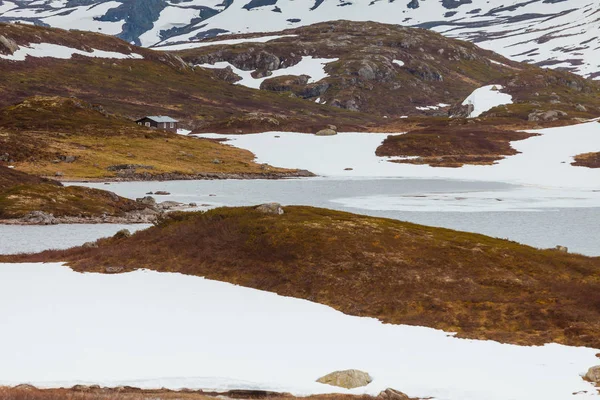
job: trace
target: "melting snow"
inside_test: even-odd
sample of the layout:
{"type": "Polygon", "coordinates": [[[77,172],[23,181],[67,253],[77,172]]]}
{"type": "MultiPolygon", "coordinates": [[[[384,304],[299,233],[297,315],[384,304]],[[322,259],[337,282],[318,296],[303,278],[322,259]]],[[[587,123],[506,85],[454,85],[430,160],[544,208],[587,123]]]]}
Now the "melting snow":
{"type": "Polygon", "coordinates": [[[233,45],[245,43],[263,43],[283,38],[293,37],[297,37],[299,35],[270,35],[272,36],[267,36],[252,38],[233,39],[217,41],[195,42],[173,45],[155,47],[154,50],[172,51],[183,50],[202,47],[218,45],[233,45]]]}
{"type": "Polygon", "coordinates": [[[594,388],[579,376],[596,363],[596,349],[550,344],[538,347],[508,345],[495,342],[458,339],[442,331],[421,327],[383,324],[374,319],[348,316],[323,305],[197,277],[148,271],[109,275],[77,273],[57,263],[49,264],[0,264],[0,319],[2,323],[0,346],[0,384],[30,383],[44,387],[68,386],[77,383],[113,386],[128,385],[149,388],[258,389],[284,391],[300,395],[334,392],[376,394],[389,387],[404,391],[411,396],[450,400],[531,400],[597,399],[594,388]],[[319,377],[334,370],[353,368],[369,371],[374,380],[368,387],[346,390],[314,382],[319,377]]]}
{"type": "Polygon", "coordinates": [[[123,59],[143,59],[141,55],[134,53],[128,54],[94,49],[90,52],[55,44],[45,43],[33,43],[28,46],[20,46],[20,48],[11,55],[4,55],[0,54],[0,59],[4,59],[16,61],[24,61],[28,57],[45,57],[63,59],[69,59],[76,54],[88,57],[100,58],[123,59]]]}
{"type": "Polygon", "coordinates": [[[238,68],[227,62],[218,62],[214,64],[203,64],[197,65],[198,67],[214,69],[220,69],[228,67],[232,68],[233,72],[242,78],[237,84],[252,88],[259,89],[261,84],[264,80],[279,76],[290,75],[298,76],[303,74],[311,77],[307,83],[317,82],[329,76],[325,71],[325,65],[338,60],[337,58],[330,59],[324,58],[316,58],[304,56],[298,64],[285,68],[274,70],[270,76],[259,78],[252,78],[252,71],[245,71],[238,68]]]}
{"type": "Polygon", "coordinates": [[[475,118],[495,107],[502,105],[513,103],[511,95],[499,92],[504,88],[500,85],[489,85],[477,89],[470,95],[465,100],[461,105],[473,105],[473,111],[469,114],[469,118],[475,118]]]}
{"type": "Polygon", "coordinates": [[[399,60],[393,60],[393,63],[401,67],[405,65],[405,63],[403,61],[399,60]]]}
{"type": "MultiPolygon", "coordinates": [[[[466,165],[460,168],[436,168],[425,165],[417,165],[393,163],[384,158],[375,156],[375,150],[389,134],[359,133],[341,133],[335,136],[323,137],[300,133],[276,132],[242,135],[221,135],[207,134],[198,136],[229,138],[232,145],[249,150],[257,156],[257,161],[280,167],[307,169],[322,176],[343,177],[402,177],[455,179],[502,182],[560,188],[572,188],[600,190],[600,170],[570,165],[574,156],[583,153],[600,151],[600,122],[589,122],[584,124],[530,131],[540,135],[525,140],[512,142],[512,146],[521,153],[504,159],[493,165],[485,166],[466,165]],[[353,171],[345,171],[345,168],[353,168],[353,171]]],[[[600,192],[594,192],[596,197],[600,197],[600,192]]]]}

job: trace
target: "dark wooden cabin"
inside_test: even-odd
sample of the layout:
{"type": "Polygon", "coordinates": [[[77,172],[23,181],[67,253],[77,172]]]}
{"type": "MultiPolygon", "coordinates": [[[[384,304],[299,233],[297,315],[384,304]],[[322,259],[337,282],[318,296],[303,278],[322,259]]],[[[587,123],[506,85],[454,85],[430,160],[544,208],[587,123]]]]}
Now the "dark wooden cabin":
{"type": "Polygon", "coordinates": [[[136,121],[137,124],[140,125],[153,128],[166,130],[171,131],[176,133],[178,129],[178,121],[170,117],[166,116],[146,116],[136,121]]]}

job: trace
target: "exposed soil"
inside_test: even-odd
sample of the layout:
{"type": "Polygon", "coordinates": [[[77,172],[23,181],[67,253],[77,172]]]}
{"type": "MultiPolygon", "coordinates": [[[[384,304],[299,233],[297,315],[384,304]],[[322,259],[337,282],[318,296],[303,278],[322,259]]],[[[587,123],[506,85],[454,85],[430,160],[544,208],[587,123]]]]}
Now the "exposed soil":
{"type": "Polygon", "coordinates": [[[263,214],[251,208],[223,208],[201,213],[173,213],[157,226],[137,233],[126,239],[100,239],[97,248],[77,248],[61,251],[47,251],[36,255],[4,256],[0,259],[8,262],[39,261],[67,261],[75,270],[104,272],[119,265],[126,271],[142,268],[196,275],[322,303],[352,315],[375,317],[387,323],[427,326],[458,333],[462,337],[496,340],[516,344],[539,345],[549,342],[600,348],[600,259],[565,253],[555,250],[539,250],[513,242],[467,233],[316,208],[294,206],[285,208],[285,214],[279,216],[263,214]]]}
{"type": "Polygon", "coordinates": [[[488,165],[504,158],[519,153],[509,144],[513,141],[522,140],[536,135],[530,133],[513,131],[475,124],[455,125],[448,124],[444,126],[431,126],[427,128],[410,131],[406,134],[389,136],[376,151],[377,156],[410,157],[417,157],[392,161],[399,163],[424,164],[439,167],[460,167],[465,164],[478,165],[488,165]]]}

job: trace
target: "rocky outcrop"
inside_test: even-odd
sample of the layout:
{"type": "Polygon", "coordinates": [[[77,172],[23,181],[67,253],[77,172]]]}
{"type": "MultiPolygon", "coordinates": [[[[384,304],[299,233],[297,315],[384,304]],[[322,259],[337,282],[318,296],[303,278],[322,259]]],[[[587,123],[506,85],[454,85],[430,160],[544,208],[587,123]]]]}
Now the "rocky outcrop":
{"type": "Polygon", "coordinates": [[[337,371],[324,376],[318,379],[317,382],[330,385],[344,388],[349,389],[366,386],[373,381],[368,373],[359,370],[351,369],[349,370],[341,371],[337,371]]]}
{"type": "Polygon", "coordinates": [[[26,215],[23,219],[24,222],[28,224],[45,225],[53,225],[58,223],[58,221],[53,214],[48,213],[41,211],[32,211],[26,215]]]}
{"type": "Polygon", "coordinates": [[[401,392],[394,389],[389,388],[379,393],[381,394],[379,394],[376,398],[376,399],[381,400],[410,400],[410,398],[405,394],[401,392]]]}
{"type": "Polygon", "coordinates": [[[585,376],[585,379],[594,383],[599,384],[600,384],[600,365],[598,366],[590,367],[585,376]]]}
{"type": "Polygon", "coordinates": [[[328,125],[327,128],[320,130],[314,134],[317,136],[330,136],[337,135],[337,127],[334,125],[328,125]]]}
{"type": "Polygon", "coordinates": [[[19,45],[13,40],[6,37],[2,35],[0,35],[0,53],[6,54],[10,54],[11,55],[19,49],[19,45]]]}
{"type": "Polygon", "coordinates": [[[545,122],[550,122],[558,120],[559,118],[569,116],[566,112],[558,110],[550,110],[548,111],[534,111],[528,115],[528,120],[532,122],[542,121],[545,122]]]}
{"type": "Polygon", "coordinates": [[[122,229],[114,234],[113,237],[115,239],[122,239],[131,237],[131,232],[127,229],[122,229]]]}
{"type": "Polygon", "coordinates": [[[269,214],[280,215],[284,214],[284,210],[280,203],[273,202],[271,203],[267,203],[260,205],[256,208],[256,210],[262,213],[269,214]]]}

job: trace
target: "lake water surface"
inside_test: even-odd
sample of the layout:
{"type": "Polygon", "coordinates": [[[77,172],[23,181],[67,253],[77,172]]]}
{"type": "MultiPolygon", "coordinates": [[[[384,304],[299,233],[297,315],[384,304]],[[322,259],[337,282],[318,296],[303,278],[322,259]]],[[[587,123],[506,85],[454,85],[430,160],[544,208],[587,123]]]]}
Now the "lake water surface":
{"type": "Polygon", "coordinates": [[[315,178],[311,179],[273,180],[170,181],[164,182],[133,182],[85,185],[110,190],[129,198],[143,197],[147,192],[161,190],[171,192],[170,196],[156,196],[158,201],[171,200],[183,202],[194,202],[211,206],[235,206],[252,205],[273,201],[288,205],[308,205],[335,209],[369,215],[386,217],[428,225],[480,233],[495,237],[506,238],[536,247],[547,248],[559,245],[568,246],[571,251],[600,257],[600,240],[598,226],[600,222],[600,193],[590,191],[584,192],[524,187],[501,183],[422,179],[372,179],[364,180],[315,178]]]}
{"type": "MultiPolygon", "coordinates": [[[[560,244],[569,247],[571,251],[593,256],[600,256],[600,238],[598,227],[600,223],[600,193],[591,191],[569,191],[517,186],[503,183],[424,179],[347,179],[316,178],[310,179],[275,180],[231,180],[150,182],[96,183],[84,185],[113,191],[131,199],[145,196],[147,192],[162,190],[172,193],[167,196],[155,196],[158,201],[172,200],[186,203],[193,202],[208,207],[252,205],[274,201],[287,205],[311,205],[368,215],[385,217],[427,225],[485,234],[490,236],[509,239],[540,248],[549,248],[560,244]]],[[[0,226],[0,253],[33,252],[51,248],[66,248],[111,235],[123,228],[132,230],[143,229],[149,225],[97,225],[23,226],[0,226]]]]}

